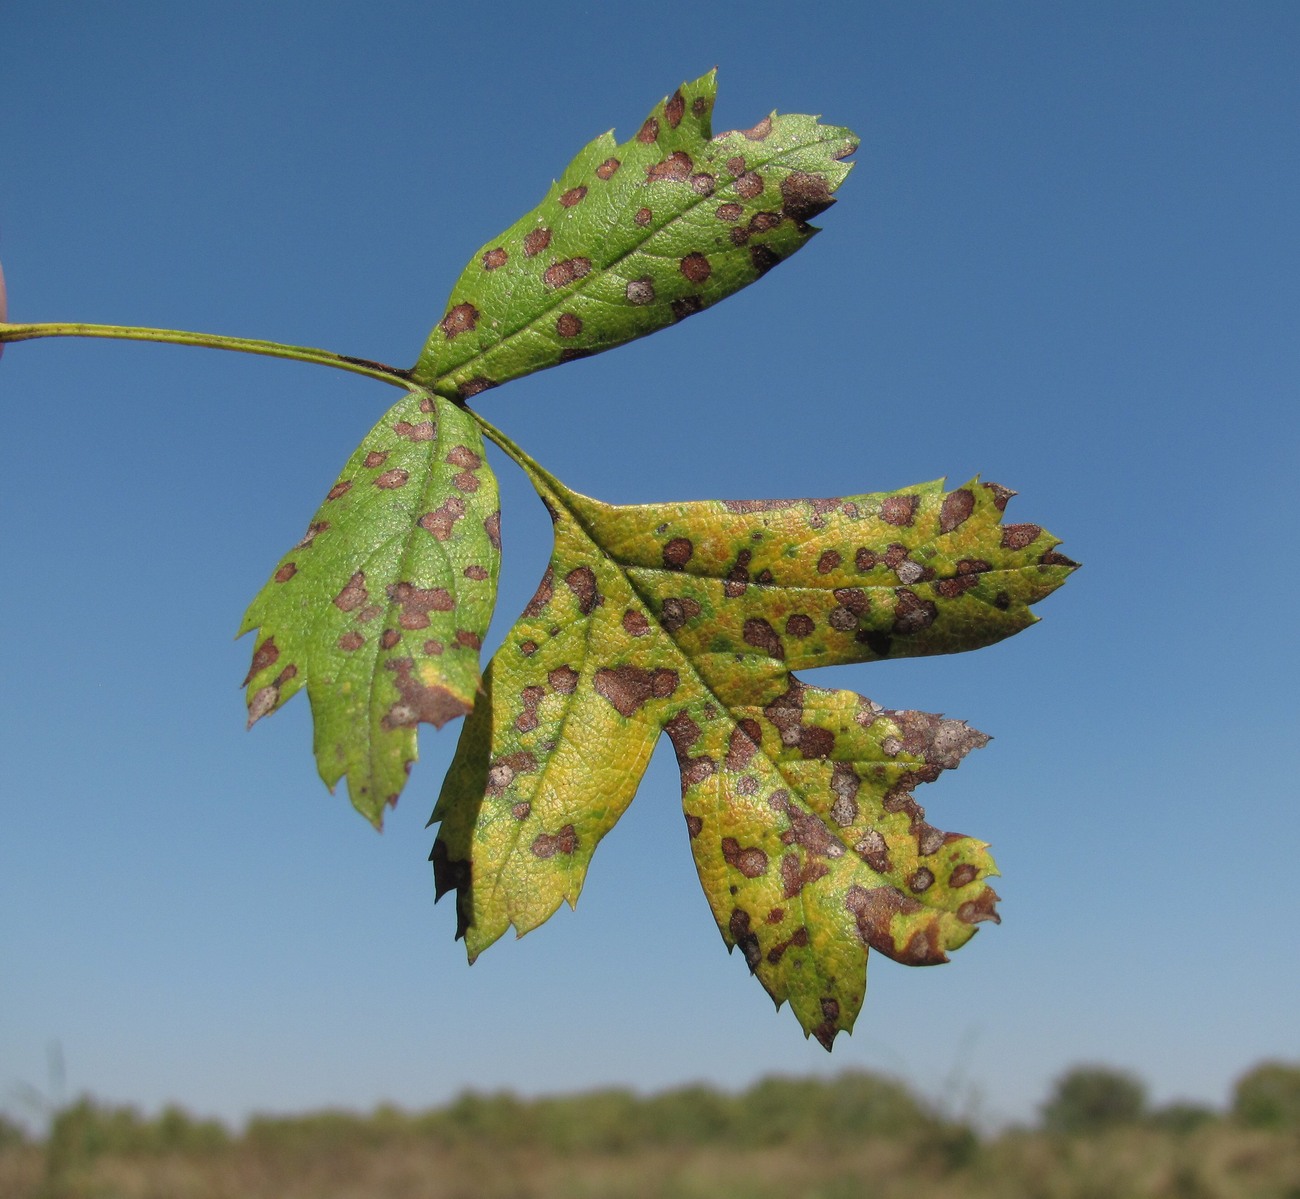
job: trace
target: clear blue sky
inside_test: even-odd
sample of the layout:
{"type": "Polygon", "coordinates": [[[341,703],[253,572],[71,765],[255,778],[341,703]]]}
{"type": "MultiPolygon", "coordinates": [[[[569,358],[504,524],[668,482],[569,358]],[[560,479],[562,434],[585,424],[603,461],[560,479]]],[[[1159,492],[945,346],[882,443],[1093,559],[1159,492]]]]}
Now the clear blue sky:
{"type": "MultiPolygon", "coordinates": [[[[961,1112],[974,1086],[986,1117],[1026,1118],[1063,1067],[1092,1060],[1138,1070],[1158,1096],[1221,1101],[1235,1075],[1264,1056],[1300,1057],[1294,532],[1300,361],[1300,7],[1290,3],[702,4],[70,4],[10,5],[0,26],[0,241],[13,319],[136,323],[264,337],[410,364],[466,259],[530,206],[583,143],[613,125],[624,138],[677,82],[720,67],[718,129],[749,124],[772,109],[819,113],[863,136],[857,167],[812,245],[751,289],[679,328],[482,396],[483,411],[571,486],[611,501],[850,493],[979,474],[1019,490],[1011,518],[1044,524],[1084,566],[1021,637],[974,654],[824,672],[890,706],[948,712],[996,737],[924,799],[935,822],[991,840],[1002,871],[1003,917],[939,970],[911,970],[874,957],[863,1018],[829,1059],[724,951],[690,864],[672,755],[663,746],[627,816],[599,850],[578,909],[466,966],[449,903],[434,908],[425,824],[456,730],[423,733],[421,764],[381,837],[315,779],[305,699],[245,734],[241,680],[252,644],[231,640],[243,609],[393,392],[379,384],[314,367],[179,348],[62,340],[10,346],[0,366],[0,780],[0,1103],[22,1082],[46,1085],[45,1046],[62,1044],[70,1091],[236,1117],[254,1110],[441,1102],[467,1086],[549,1092],[615,1082],[650,1089],[701,1078],[737,1086],[769,1071],[889,1070],[961,1112]]],[[[548,554],[548,521],[517,471],[499,457],[507,554],[495,637],[525,603],[548,554]]]]}

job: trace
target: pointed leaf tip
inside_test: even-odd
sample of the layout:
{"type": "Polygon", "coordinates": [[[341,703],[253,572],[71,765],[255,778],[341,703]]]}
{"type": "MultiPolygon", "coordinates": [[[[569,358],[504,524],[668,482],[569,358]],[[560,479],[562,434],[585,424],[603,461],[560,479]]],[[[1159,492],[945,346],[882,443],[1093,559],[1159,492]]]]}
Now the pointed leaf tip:
{"type": "Polygon", "coordinates": [[[851,169],[842,161],[857,148],[857,138],[846,129],[822,125],[811,116],[771,114],[750,128],[711,135],[711,118],[716,89],[714,72],[681,86],[657,105],[630,140],[617,145],[610,133],[596,139],[577,156],[537,208],[480,249],[461,276],[412,373],[415,381],[463,400],[518,376],[596,353],[686,319],[753,282],[804,245],[816,231],[808,222],[834,202],[833,194],[851,169]]]}

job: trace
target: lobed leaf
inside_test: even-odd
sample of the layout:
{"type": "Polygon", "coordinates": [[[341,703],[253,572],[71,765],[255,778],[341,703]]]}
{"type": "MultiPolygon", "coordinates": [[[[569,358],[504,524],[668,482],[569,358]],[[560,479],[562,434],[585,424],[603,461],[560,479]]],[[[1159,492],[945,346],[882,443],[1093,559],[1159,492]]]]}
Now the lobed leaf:
{"type": "Polygon", "coordinates": [[[1056,589],[1074,566],[1038,526],[1000,523],[1009,491],[977,481],[947,493],[938,482],[894,493],[819,500],[609,506],[571,492],[536,467],[527,467],[555,522],[555,548],[544,581],[488,667],[485,697],[468,720],[432,818],[441,823],[433,854],[437,893],[457,891],[458,929],[472,959],[512,925],[521,936],[579,894],[594,848],[630,802],[661,730],[672,738],[680,767],[684,810],[699,875],[721,933],[779,1004],[788,999],[805,1030],[829,1048],[837,1032],[851,1028],[863,998],[868,948],[913,965],[940,962],[997,912],[987,877],[996,872],[984,843],[930,826],[911,793],[988,740],[962,723],[923,713],[889,711],[854,693],[806,686],[790,668],[968,649],[1006,637],[1036,620],[1028,606],[1056,589]]]}
{"type": "Polygon", "coordinates": [[[617,145],[609,132],[588,145],[553,185],[540,205],[476,253],[453,289],[445,315],[432,332],[411,375],[418,383],[463,399],[505,381],[643,336],[698,312],[751,283],[802,246],[818,231],[807,222],[834,202],[833,194],[851,169],[841,161],[857,148],[857,138],[847,129],[821,125],[812,116],[771,114],[750,129],[710,136],[716,74],[711,72],[662,100],[632,139],[617,145]]]}
{"type": "Polygon", "coordinates": [[[480,432],[470,414],[445,399],[416,388],[391,408],[355,450],[300,541],[281,561],[247,611],[239,633],[261,628],[246,683],[250,725],[278,708],[305,684],[311,701],[318,772],[331,789],[345,774],[353,806],[378,826],[386,804],[395,804],[416,755],[416,726],[420,721],[440,726],[471,710],[480,689],[479,650],[494,607],[500,555],[500,513],[496,479],[486,462],[480,432]]]}

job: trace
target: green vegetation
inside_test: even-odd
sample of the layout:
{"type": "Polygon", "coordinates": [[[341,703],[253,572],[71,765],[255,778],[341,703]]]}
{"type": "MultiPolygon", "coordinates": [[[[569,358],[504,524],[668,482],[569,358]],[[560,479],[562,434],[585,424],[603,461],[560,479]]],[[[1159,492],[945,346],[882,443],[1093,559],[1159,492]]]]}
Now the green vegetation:
{"type": "Polygon", "coordinates": [[[1143,1085],[1129,1074],[1095,1067],[1074,1069],[1059,1080],[1043,1110],[1043,1127],[980,1135],[973,1126],[941,1115],[896,1081],[858,1071],[824,1081],[770,1077],[735,1095],[698,1084],[647,1097],[620,1088],[536,1099],[468,1092],[443,1108],[411,1113],[386,1105],[367,1115],[334,1110],[295,1116],[257,1116],[238,1134],[170,1107],[154,1118],[84,1098],[58,1113],[44,1142],[28,1139],[11,1123],[0,1147],[0,1194],[9,1199],[483,1199],[511,1196],[617,1199],[791,1199],[895,1198],[942,1199],[1095,1199],[1124,1195],[1172,1199],[1300,1199],[1300,1111],[1273,1105],[1266,1125],[1242,1126],[1241,1095],[1277,1092],[1300,1077],[1300,1067],[1269,1063],[1242,1076],[1229,1115],[1186,1103],[1147,1112],[1143,1085]]]}

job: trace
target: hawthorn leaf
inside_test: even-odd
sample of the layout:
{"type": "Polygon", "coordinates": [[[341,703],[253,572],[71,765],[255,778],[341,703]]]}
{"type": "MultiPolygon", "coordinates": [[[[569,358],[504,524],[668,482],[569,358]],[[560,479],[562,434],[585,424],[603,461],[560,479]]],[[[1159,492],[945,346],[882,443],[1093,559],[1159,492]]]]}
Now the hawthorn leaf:
{"type": "Polygon", "coordinates": [[[433,853],[437,894],[457,891],[458,926],[471,960],[513,924],[520,936],[578,897],[595,847],[629,804],[660,732],[667,732],[677,753],[687,827],[700,879],[725,943],[742,950],[748,966],[779,1005],[788,1000],[805,1031],[827,1047],[852,1024],[863,1001],[868,949],[910,964],[936,964],[969,939],[980,921],[998,919],[988,877],[997,872],[983,842],[931,826],[912,793],[988,740],[961,722],[919,712],[888,710],[853,692],[806,686],[791,669],[971,649],[1003,639],[1036,621],[1029,607],[1060,585],[1075,566],[1039,526],[1000,521],[1010,491],[976,481],[946,493],[940,481],[897,492],[821,500],[705,502],[612,506],[575,494],[531,463],[526,466],[555,522],[555,549],[542,584],[488,667],[485,696],[467,721],[432,818],[441,822],[433,853]]]}
{"type": "Polygon", "coordinates": [[[331,789],[345,774],[352,804],[378,827],[385,806],[396,803],[416,754],[416,726],[420,721],[440,726],[472,709],[481,687],[479,652],[494,606],[500,559],[500,515],[497,482],[486,461],[479,427],[464,409],[421,389],[412,389],[383,416],[354,452],[299,543],[283,557],[245,615],[239,634],[260,628],[246,685],[250,727],[306,685],[314,718],[314,748],[320,776],[331,789]]]}
{"type": "Polygon", "coordinates": [[[749,129],[710,136],[716,81],[712,72],[681,87],[655,107],[634,137],[619,145],[608,132],[582,150],[537,207],[476,253],[453,289],[445,314],[432,332],[411,375],[416,382],[462,400],[511,379],[644,336],[702,310],[751,283],[800,248],[818,231],[807,222],[830,205],[850,166],[840,161],[857,149],[858,139],[847,129],[822,125],[812,116],[771,114],[749,129]]]}

